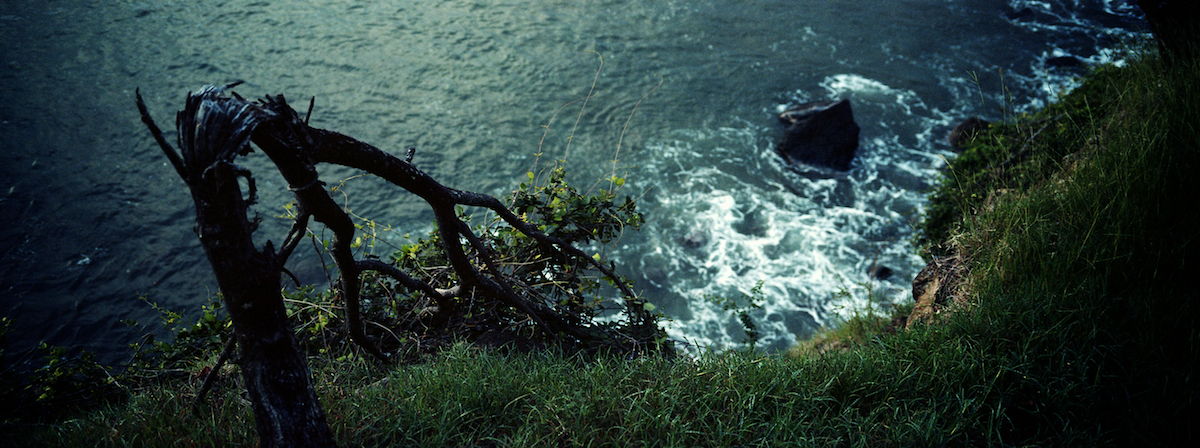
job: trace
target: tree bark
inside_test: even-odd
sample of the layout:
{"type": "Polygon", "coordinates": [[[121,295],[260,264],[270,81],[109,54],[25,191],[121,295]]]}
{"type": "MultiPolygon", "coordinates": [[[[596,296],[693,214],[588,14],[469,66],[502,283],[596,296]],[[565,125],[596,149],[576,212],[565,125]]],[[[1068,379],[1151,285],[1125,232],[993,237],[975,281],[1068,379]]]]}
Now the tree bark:
{"type": "MultiPolygon", "coordinates": [[[[308,188],[300,187],[309,177],[298,173],[312,171],[315,180],[314,163],[324,162],[360,169],[390,182],[422,198],[432,208],[447,257],[466,289],[482,292],[522,311],[552,335],[564,334],[586,343],[597,342],[606,338],[567,320],[561,315],[538,301],[522,297],[505,281],[476,235],[455,214],[456,205],[471,205],[489,208],[526,235],[544,242],[549,250],[559,250],[592,265],[615,281],[632,306],[641,307],[641,301],[613,272],[591,257],[564,241],[552,239],[518,218],[492,196],[447,187],[406,161],[393,156],[373,146],[336,132],[309,127],[287,103],[282,95],[260,99],[261,107],[270,114],[255,130],[253,140],[275,163],[294,190],[308,188]],[[485,276],[473,266],[460,241],[465,237],[475,250],[492,277],[485,276]]],[[[349,263],[343,265],[335,249],[334,254],[342,279],[352,337],[375,355],[374,347],[360,335],[361,329],[357,321],[357,309],[358,267],[349,263]]],[[[334,206],[325,205],[326,198],[313,198],[313,207],[304,207],[320,220],[320,213],[331,215],[324,222],[335,222],[346,215],[334,206]]],[[[297,190],[297,198],[304,204],[304,198],[297,190]]]]}
{"type": "Polygon", "coordinates": [[[240,351],[239,364],[254,414],[260,447],[336,447],[310,378],[310,373],[294,339],[284,306],[280,283],[283,263],[269,242],[260,250],[254,244],[252,235],[257,223],[247,218],[248,206],[254,202],[255,188],[250,173],[232,163],[236,156],[246,153],[250,134],[263,116],[252,105],[219,96],[224,89],[208,88],[188,97],[187,106],[176,116],[181,157],[167,143],[150,117],[139,94],[137,100],[143,119],[172,163],[189,187],[196,209],[196,231],[213,269],[233,324],[235,337],[240,351]],[[248,193],[244,196],[241,179],[246,181],[248,193]]]}
{"type": "Polygon", "coordinates": [[[566,241],[548,236],[516,216],[494,197],[446,187],[410,163],[412,151],[406,161],[342,134],[309,127],[280,95],[253,102],[225,93],[226,88],[206,87],[196,94],[189,94],[184,110],[177,115],[180,155],[165,141],[138,94],[137,101],[142,118],[176,170],[190,188],[197,212],[196,231],[220,285],[242,355],[239,362],[254,411],[261,447],[334,446],[332,437],[286,315],[280,281],[285,262],[303,237],[310,218],[322,223],[333,232],[331,252],[340,274],[338,287],[347,308],[346,322],[352,340],[378,359],[389,360],[364,334],[359,308],[360,274],[364,269],[382,272],[446,305],[455,294],[484,295],[520,310],[552,336],[586,347],[609,347],[624,351],[642,351],[643,340],[658,333],[644,331],[641,327],[654,324],[636,294],[613,271],[566,241]],[[424,199],[433,210],[445,253],[461,284],[441,291],[379,261],[355,260],[350,247],[355,231],[352,219],[332,200],[314,165],[318,163],[331,163],[361,169],[384,179],[424,199]],[[497,213],[505,222],[537,241],[547,253],[588,264],[607,276],[623,292],[630,315],[645,337],[612,334],[601,326],[589,326],[576,316],[558,312],[535,292],[514,290],[513,281],[498,266],[485,243],[455,214],[457,205],[483,206],[497,213]],[[258,220],[247,219],[249,205],[254,202],[255,184],[250,172],[233,164],[237,156],[249,154],[251,141],[270,157],[297,198],[298,212],[292,227],[277,253],[270,241],[259,250],[251,239],[258,220]]]}
{"type": "Polygon", "coordinates": [[[1138,0],[1139,7],[1143,10],[1149,25],[1157,41],[1161,57],[1167,67],[1191,63],[1200,57],[1200,3],[1195,0],[1138,0]]]}

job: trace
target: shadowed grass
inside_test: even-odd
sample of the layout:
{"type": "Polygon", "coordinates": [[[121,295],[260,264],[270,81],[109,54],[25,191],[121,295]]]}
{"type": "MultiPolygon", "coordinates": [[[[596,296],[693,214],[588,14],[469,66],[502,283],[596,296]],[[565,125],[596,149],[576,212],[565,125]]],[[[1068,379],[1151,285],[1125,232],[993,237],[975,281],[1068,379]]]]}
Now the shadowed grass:
{"type": "Polygon", "coordinates": [[[1195,196],[1200,137],[1195,126],[1200,122],[1200,76],[1194,64],[1168,71],[1153,58],[1132,61],[1127,68],[1105,68],[1093,75],[1083,90],[1063,101],[1059,120],[1069,132],[1045,144],[1068,148],[1059,170],[978,219],[965,219],[961,244],[976,248],[977,294],[985,305],[980,319],[993,323],[994,332],[1022,344],[1019,352],[1036,358],[1037,369],[1060,376],[1060,383],[1046,385],[1049,391],[1077,389],[1078,399],[1060,404],[1060,414],[1092,421],[1118,443],[1144,443],[1157,440],[1178,441],[1195,437],[1181,420],[1196,403],[1196,289],[1188,261],[1194,265],[1200,213],[1195,196]]]}
{"type": "MultiPolygon", "coordinates": [[[[848,342],[845,350],[809,351],[794,357],[745,352],[714,354],[691,360],[601,358],[588,360],[546,352],[521,354],[457,345],[415,365],[384,370],[353,356],[311,359],[319,393],[338,440],[346,446],[1120,446],[1190,446],[1195,437],[1189,423],[1198,399],[1196,346],[1200,348],[1193,277],[1200,210],[1196,203],[1200,110],[1200,71],[1193,65],[1166,70],[1152,57],[1132,59],[1125,67],[1099,68],[1079,89],[1038,114],[993,127],[956,161],[932,201],[943,210],[932,244],[971,253],[970,295],[977,305],[942,322],[892,334],[880,333],[886,321],[868,312],[830,335],[848,342]]],[[[22,446],[243,446],[255,443],[252,418],[235,375],[229,375],[199,411],[190,408],[199,382],[174,380],[137,392],[129,400],[53,424],[4,427],[3,440],[22,446]]]]}
{"type": "MultiPolygon", "coordinates": [[[[942,363],[941,359],[964,359],[962,345],[912,346],[921,337],[892,347],[927,359],[868,357],[856,352],[833,353],[817,358],[794,359],[735,352],[695,361],[609,359],[587,362],[547,353],[502,355],[461,345],[441,353],[435,361],[385,372],[352,360],[317,367],[319,391],[338,439],[351,446],[707,446],[788,445],[839,446],[984,443],[989,429],[976,424],[989,418],[984,403],[965,402],[942,385],[945,381],[973,381],[984,373],[964,362],[942,363]],[[956,380],[946,375],[967,375],[956,380]]],[[[111,442],[115,445],[182,446],[236,446],[254,443],[250,410],[239,398],[239,390],[232,380],[201,412],[190,410],[191,387],[173,390],[165,386],[134,398],[127,405],[106,409],[41,432],[30,444],[72,446],[111,442]]]]}

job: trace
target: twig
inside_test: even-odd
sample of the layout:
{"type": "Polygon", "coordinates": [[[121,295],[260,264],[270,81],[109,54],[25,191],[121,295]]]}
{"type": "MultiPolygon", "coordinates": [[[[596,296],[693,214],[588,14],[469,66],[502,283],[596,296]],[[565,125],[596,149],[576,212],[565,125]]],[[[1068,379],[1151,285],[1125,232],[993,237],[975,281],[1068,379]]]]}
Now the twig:
{"type": "Polygon", "coordinates": [[[231,337],[225,346],[214,366],[206,376],[201,388],[193,404],[193,409],[198,410],[203,402],[205,396],[211,388],[221,369],[230,356],[236,344],[236,338],[231,337]]]}

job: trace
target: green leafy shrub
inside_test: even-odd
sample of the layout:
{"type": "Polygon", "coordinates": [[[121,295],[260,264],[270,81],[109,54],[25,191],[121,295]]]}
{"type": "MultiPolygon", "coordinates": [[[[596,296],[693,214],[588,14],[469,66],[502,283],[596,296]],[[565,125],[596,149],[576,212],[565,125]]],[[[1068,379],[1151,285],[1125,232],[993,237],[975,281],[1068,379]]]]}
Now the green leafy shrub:
{"type": "Polygon", "coordinates": [[[0,410],[0,423],[52,421],[106,403],[122,399],[125,395],[120,377],[98,362],[94,353],[87,351],[73,351],[66,347],[42,343],[30,354],[41,359],[32,365],[37,367],[27,373],[19,371],[20,366],[5,357],[4,349],[12,320],[6,317],[0,320],[0,366],[4,369],[0,373],[0,400],[5,404],[0,410]]]}
{"type": "MultiPolygon", "coordinates": [[[[661,317],[652,306],[635,298],[621,303],[611,298],[617,295],[617,287],[632,287],[627,279],[606,277],[586,261],[553,249],[505,224],[500,217],[490,216],[474,228],[490,256],[502,267],[504,278],[553,308],[576,325],[643,344],[652,352],[667,341],[657,322],[661,317]]],[[[610,179],[613,189],[584,195],[565,181],[565,170],[559,165],[549,169],[541,185],[535,184],[537,177],[532,171],[508,199],[510,209],[526,222],[537,223],[539,231],[576,247],[589,248],[595,261],[603,261],[603,247],[644,222],[631,197],[619,201],[616,191],[625,181],[615,175],[610,179]]],[[[437,309],[441,320],[421,319],[427,331],[440,326],[440,331],[473,338],[493,330],[526,341],[547,341],[557,336],[544,334],[523,313],[485,298],[460,297],[450,304],[453,310],[437,309]]],[[[427,237],[403,246],[390,257],[390,262],[399,269],[414,273],[436,288],[451,288],[458,282],[441,248],[442,243],[435,228],[427,237]]],[[[385,313],[397,316],[406,315],[421,318],[427,315],[420,311],[434,306],[415,294],[395,293],[396,286],[380,275],[368,280],[374,303],[387,304],[385,313]]],[[[616,266],[607,262],[610,272],[616,266]]]]}

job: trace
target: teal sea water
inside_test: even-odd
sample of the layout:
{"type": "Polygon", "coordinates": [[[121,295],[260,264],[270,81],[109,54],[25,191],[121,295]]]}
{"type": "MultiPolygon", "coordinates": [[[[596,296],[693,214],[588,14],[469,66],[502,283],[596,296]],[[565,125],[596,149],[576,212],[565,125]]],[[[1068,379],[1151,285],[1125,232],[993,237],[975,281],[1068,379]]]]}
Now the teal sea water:
{"type": "MultiPolygon", "coordinates": [[[[649,224],[605,249],[648,297],[671,317],[670,334],[694,349],[734,347],[744,338],[739,323],[704,296],[738,296],[761,284],[764,302],[753,314],[763,333],[762,346],[780,349],[854,309],[909,299],[909,282],[923,264],[909,243],[928,191],[951,153],[943,137],[958,120],[973,115],[994,119],[1043,105],[1071,84],[1087,65],[1113,61],[1114,49],[1143,29],[1134,2],[1118,0],[872,0],[852,1],[744,0],[651,1],[297,0],[7,0],[0,3],[0,267],[0,312],[15,320],[9,349],[18,352],[43,341],[95,350],[114,363],[144,331],[121,323],[122,319],[155,325],[156,314],[140,297],[189,315],[217,289],[194,232],[190,196],[140,122],[132,98],[139,87],[160,124],[168,128],[186,93],[205,85],[245,81],[236,91],[248,97],[282,93],[299,106],[316,97],[312,125],[342,132],[399,155],[416,146],[415,163],[447,185],[502,196],[534,169],[562,159],[576,184],[585,188],[614,172],[630,180],[622,192],[638,198],[649,224]],[[859,156],[846,174],[786,167],[772,149],[782,130],[773,116],[793,101],[851,98],[861,131],[859,156]],[[895,270],[888,280],[871,280],[865,271],[875,262],[895,270]],[[683,243],[692,234],[701,239],[699,247],[683,243]]],[[[349,170],[327,170],[326,182],[344,182],[345,204],[357,214],[391,226],[381,240],[396,245],[428,231],[430,216],[418,199],[349,170]]],[[[282,240],[287,222],[275,217],[290,199],[282,183],[260,157],[245,160],[259,181],[262,239],[282,240]]],[[[307,282],[325,283],[323,267],[312,250],[294,255],[291,268],[307,282]]]]}

